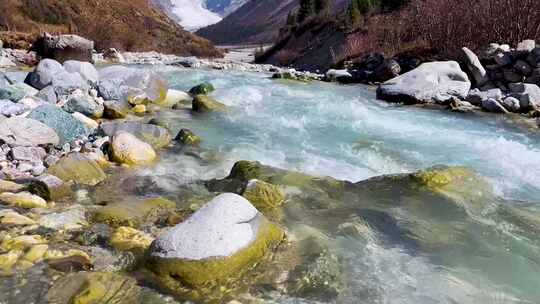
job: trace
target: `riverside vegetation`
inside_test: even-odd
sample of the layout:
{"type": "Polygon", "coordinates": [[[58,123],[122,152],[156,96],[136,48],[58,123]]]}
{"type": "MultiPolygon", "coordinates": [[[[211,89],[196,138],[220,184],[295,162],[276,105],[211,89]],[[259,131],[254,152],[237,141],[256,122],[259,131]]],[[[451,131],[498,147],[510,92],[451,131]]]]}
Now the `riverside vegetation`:
{"type": "MultiPolygon", "coordinates": [[[[0,228],[0,302],[15,303],[321,303],[381,303],[401,298],[406,303],[479,303],[483,302],[534,303],[540,296],[536,282],[538,272],[540,216],[536,199],[540,193],[540,141],[535,131],[515,128],[499,115],[479,115],[473,118],[451,113],[400,107],[375,101],[375,94],[367,88],[309,81],[320,76],[277,68],[148,54],[139,55],[112,51],[92,56],[92,42],[77,36],[45,36],[43,50],[47,55],[29,73],[13,68],[0,73],[0,228]],[[132,56],[144,63],[166,60],[173,66],[155,65],[126,66],[132,56]],[[277,72],[273,80],[267,71],[277,72]],[[183,66],[215,68],[192,69],[183,66]]],[[[471,91],[471,82],[456,62],[430,62],[381,85],[377,95],[392,101],[454,104],[469,109],[462,99],[482,98],[509,111],[506,100],[514,97],[515,112],[533,111],[538,102],[530,85],[504,82],[504,71],[511,67],[538,64],[537,47],[528,41],[514,49],[492,45],[488,61],[510,56],[508,62],[484,69],[472,52],[464,50],[478,90],[471,91]],[[524,89],[504,90],[494,86],[524,89]],[[500,99],[490,96],[496,89],[500,99]]],[[[347,71],[330,71],[325,78],[342,80],[352,77],[347,71]]],[[[515,72],[523,82],[532,74],[515,72]]]]}

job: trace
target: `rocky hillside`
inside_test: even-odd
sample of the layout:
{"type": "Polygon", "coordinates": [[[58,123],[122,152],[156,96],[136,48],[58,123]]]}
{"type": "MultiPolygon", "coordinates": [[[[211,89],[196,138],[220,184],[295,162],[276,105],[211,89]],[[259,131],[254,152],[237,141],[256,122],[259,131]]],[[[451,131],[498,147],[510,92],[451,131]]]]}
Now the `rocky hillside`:
{"type": "Polygon", "coordinates": [[[216,57],[222,54],[207,40],[196,36],[188,32],[158,9],[150,4],[148,0],[109,0],[105,1],[93,0],[1,0],[0,5],[0,31],[5,31],[0,37],[8,47],[12,44],[22,44],[12,37],[32,37],[32,35],[13,35],[12,32],[21,32],[29,34],[35,34],[45,31],[56,33],[75,33],[95,41],[98,50],[114,47],[120,49],[130,51],[156,51],[181,55],[194,55],[204,57],[216,57]]]}

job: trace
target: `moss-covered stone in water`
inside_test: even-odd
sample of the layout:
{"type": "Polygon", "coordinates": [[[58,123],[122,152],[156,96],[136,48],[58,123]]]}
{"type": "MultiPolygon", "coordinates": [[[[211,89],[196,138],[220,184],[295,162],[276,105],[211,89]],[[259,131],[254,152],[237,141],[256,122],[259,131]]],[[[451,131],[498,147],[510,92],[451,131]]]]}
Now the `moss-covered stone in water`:
{"type": "Polygon", "coordinates": [[[94,221],[107,224],[115,227],[124,226],[136,228],[145,223],[153,222],[160,216],[164,214],[170,213],[175,210],[176,206],[174,202],[161,198],[155,198],[142,201],[130,201],[113,203],[97,210],[94,215],[94,221]]]}
{"type": "Polygon", "coordinates": [[[256,180],[251,180],[248,184],[245,191],[244,190],[243,196],[251,202],[256,208],[264,213],[271,211],[280,206],[285,200],[285,198],[279,187],[262,181],[256,180]]]}
{"type": "Polygon", "coordinates": [[[214,288],[235,281],[259,262],[270,252],[280,244],[284,240],[285,236],[284,232],[276,225],[263,218],[258,231],[257,238],[246,248],[229,257],[203,260],[163,259],[153,257],[149,257],[148,264],[148,268],[157,275],[159,280],[163,286],[173,292],[181,294],[187,293],[191,296],[204,294],[205,292],[209,292],[214,288]]]}
{"type": "Polygon", "coordinates": [[[84,185],[93,186],[106,179],[106,175],[99,165],[94,161],[79,153],[73,153],[63,158],[53,166],[49,167],[48,173],[58,177],[65,182],[71,182],[84,185]]]}
{"type": "Polygon", "coordinates": [[[247,182],[253,179],[260,179],[261,175],[261,164],[258,162],[242,161],[238,161],[240,162],[235,163],[227,179],[238,179],[242,181],[247,182]]]}
{"type": "Polygon", "coordinates": [[[133,251],[138,253],[142,253],[148,248],[149,248],[153,240],[153,237],[141,231],[134,229],[130,227],[120,227],[115,230],[111,236],[110,244],[116,249],[122,251],[133,251]]]}
{"type": "Polygon", "coordinates": [[[59,279],[48,292],[46,296],[48,303],[61,304],[104,304],[108,303],[125,304],[138,303],[140,289],[137,285],[134,279],[114,273],[86,272],[80,272],[67,275],[59,279]]]}
{"type": "Polygon", "coordinates": [[[177,141],[187,146],[197,146],[201,143],[202,139],[190,130],[188,129],[182,129],[178,134],[175,139],[177,141]]]}
{"type": "Polygon", "coordinates": [[[206,95],[214,91],[216,91],[215,90],[214,86],[210,83],[206,82],[196,86],[191,89],[190,89],[189,93],[193,95],[206,95]]]}
{"type": "Polygon", "coordinates": [[[201,113],[212,112],[219,112],[224,111],[226,110],[226,106],[220,102],[211,97],[204,95],[196,95],[193,100],[192,105],[192,110],[195,112],[201,113]]]}
{"type": "Polygon", "coordinates": [[[32,194],[28,192],[12,193],[6,192],[0,194],[0,201],[12,206],[29,209],[36,208],[47,208],[47,202],[39,196],[32,194]]]}

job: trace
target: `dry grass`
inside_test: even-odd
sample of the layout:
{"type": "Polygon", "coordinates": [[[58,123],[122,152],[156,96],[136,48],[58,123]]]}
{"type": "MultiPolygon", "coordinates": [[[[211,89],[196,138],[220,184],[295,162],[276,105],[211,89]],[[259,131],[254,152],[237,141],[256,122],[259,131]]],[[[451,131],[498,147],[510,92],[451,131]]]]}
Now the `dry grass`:
{"type": "Polygon", "coordinates": [[[44,31],[55,33],[75,33],[95,41],[98,50],[114,47],[128,51],[149,51],[153,50],[181,55],[195,55],[203,57],[212,57],[221,56],[221,52],[213,47],[209,41],[186,32],[177,24],[160,11],[152,7],[148,0],[4,0],[0,0],[0,30],[38,34],[44,31]]]}

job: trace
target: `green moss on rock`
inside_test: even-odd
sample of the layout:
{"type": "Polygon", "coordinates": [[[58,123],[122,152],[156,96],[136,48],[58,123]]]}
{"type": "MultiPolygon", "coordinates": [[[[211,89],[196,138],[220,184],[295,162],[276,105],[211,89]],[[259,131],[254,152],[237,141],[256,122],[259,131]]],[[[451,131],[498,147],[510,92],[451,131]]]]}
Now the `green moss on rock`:
{"type": "Polygon", "coordinates": [[[141,201],[139,200],[113,203],[99,209],[95,213],[93,219],[95,222],[104,223],[116,227],[124,226],[136,228],[142,225],[142,224],[156,221],[160,216],[171,212],[175,210],[176,204],[173,202],[163,198],[154,198],[141,201]]]}
{"type": "Polygon", "coordinates": [[[106,179],[106,175],[99,165],[94,161],[79,153],[73,153],[63,158],[54,165],[50,167],[47,172],[59,178],[65,182],[72,182],[76,184],[88,185],[89,186],[94,186],[106,179]]]}
{"type": "Polygon", "coordinates": [[[161,284],[165,287],[173,292],[182,294],[188,292],[191,296],[199,295],[238,279],[245,273],[261,261],[268,253],[272,251],[284,240],[285,236],[284,232],[276,225],[263,218],[258,231],[257,238],[246,248],[229,257],[202,260],[164,259],[153,257],[149,257],[148,268],[157,275],[161,284]]]}
{"type": "Polygon", "coordinates": [[[263,181],[255,180],[251,180],[248,184],[245,191],[244,190],[243,196],[248,200],[259,210],[266,214],[266,212],[271,211],[282,205],[285,200],[285,197],[279,187],[263,181]]]}
{"type": "Polygon", "coordinates": [[[214,112],[219,112],[224,111],[226,110],[226,106],[222,103],[218,101],[211,97],[204,95],[196,95],[193,100],[192,105],[192,110],[195,112],[201,113],[214,112]]]}

